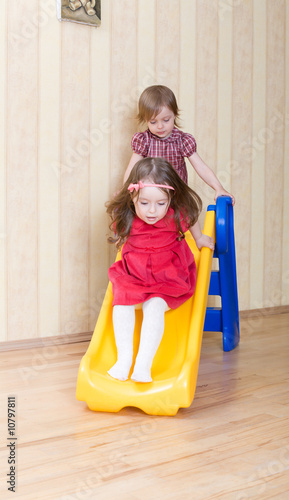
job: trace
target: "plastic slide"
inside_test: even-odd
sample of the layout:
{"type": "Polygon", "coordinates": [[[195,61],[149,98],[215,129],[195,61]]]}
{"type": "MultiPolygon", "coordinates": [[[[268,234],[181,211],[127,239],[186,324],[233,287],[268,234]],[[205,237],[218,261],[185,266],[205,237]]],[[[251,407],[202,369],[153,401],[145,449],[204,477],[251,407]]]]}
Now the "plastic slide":
{"type": "MultiPolygon", "coordinates": [[[[79,370],[76,395],[78,400],[85,401],[91,410],[98,411],[117,412],[125,407],[136,407],[151,415],[175,415],[179,408],[189,407],[193,401],[197,380],[199,362],[211,271],[213,251],[205,247],[199,252],[192,237],[188,231],[186,238],[189,245],[194,254],[198,271],[196,289],[194,296],[178,308],[165,313],[165,331],[160,345],[153,362],[152,371],[153,382],[147,383],[139,383],[128,380],[124,382],[115,380],[106,373],[116,361],[116,351],[112,320],[112,287],[109,283],[92,339],[86,353],[82,359],[79,370]]],[[[210,206],[206,214],[204,233],[215,238],[215,206],[210,206]]],[[[138,347],[142,317],[142,310],[136,310],[136,322],[134,336],[134,350],[135,356],[138,347]]]]}

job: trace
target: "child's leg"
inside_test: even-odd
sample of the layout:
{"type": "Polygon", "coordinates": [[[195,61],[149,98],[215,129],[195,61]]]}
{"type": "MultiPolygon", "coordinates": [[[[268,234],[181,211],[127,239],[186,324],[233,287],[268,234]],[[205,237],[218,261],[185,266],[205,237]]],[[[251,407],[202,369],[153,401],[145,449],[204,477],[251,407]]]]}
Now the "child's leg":
{"type": "Polygon", "coordinates": [[[108,372],[112,377],[123,381],[127,380],[132,363],[133,353],[133,339],[135,320],[135,306],[129,306],[117,305],[113,307],[113,320],[115,340],[117,349],[117,361],[113,367],[108,372]]]}
{"type": "Polygon", "coordinates": [[[148,382],[152,381],[151,374],[151,368],[153,360],[162,339],[164,330],[164,315],[168,307],[165,301],[158,297],[156,297],[149,300],[143,304],[143,321],[141,331],[140,345],[135,364],[134,370],[131,378],[135,381],[142,382],[148,382]]]}

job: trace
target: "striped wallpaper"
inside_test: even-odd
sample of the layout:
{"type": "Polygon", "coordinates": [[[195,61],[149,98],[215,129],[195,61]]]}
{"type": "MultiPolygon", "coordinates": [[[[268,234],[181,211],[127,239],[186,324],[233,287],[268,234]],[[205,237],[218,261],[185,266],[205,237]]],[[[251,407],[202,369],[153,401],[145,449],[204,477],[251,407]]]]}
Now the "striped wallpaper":
{"type": "MultiPolygon", "coordinates": [[[[174,90],[181,108],[182,128],[196,137],[199,155],[216,171],[221,181],[236,197],[235,226],[240,310],[289,305],[289,93],[289,36],[289,0],[102,0],[102,25],[98,29],[71,23],[61,23],[56,20],[55,0],[20,0],[16,2],[2,2],[0,22],[0,97],[1,103],[0,142],[0,342],[48,337],[89,331],[94,328],[107,284],[107,270],[114,257],[114,250],[106,243],[107,225],[104,203],[117,188],[131,154],[130,140],[137,127],[135,116],[138,96],[146,86],[156,83],[166,84],[174,90]]],[[[201,194],[205,206],[213,201],[213,192],[199,180],[190,167],[190,183],[201,194]]]]}

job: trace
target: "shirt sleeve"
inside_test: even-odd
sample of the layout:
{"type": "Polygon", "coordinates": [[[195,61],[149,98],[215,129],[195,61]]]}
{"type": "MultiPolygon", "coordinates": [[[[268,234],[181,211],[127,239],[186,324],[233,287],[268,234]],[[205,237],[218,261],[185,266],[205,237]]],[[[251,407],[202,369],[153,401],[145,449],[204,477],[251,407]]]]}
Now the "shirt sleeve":
{"type": "Polygon", "coordinates": [[[131,145],[133,152],[142,156],[147,157],[149,144],[145,133],[136,133],[132,138],[131,145]]]}
{"type": "Polygon", "coordinates": [[[192,156],[193,153],[197,151],[197,145],[194,137],[191,135],[187,133],[184,133],[182,137],[183,153],[183,155],[184,157],[188,157],[192,156]]]}

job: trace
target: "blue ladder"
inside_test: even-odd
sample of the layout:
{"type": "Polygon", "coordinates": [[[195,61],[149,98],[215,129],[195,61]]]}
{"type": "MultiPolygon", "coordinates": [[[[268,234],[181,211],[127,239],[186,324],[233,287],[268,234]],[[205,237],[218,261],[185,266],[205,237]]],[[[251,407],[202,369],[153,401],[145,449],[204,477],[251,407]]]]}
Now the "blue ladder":
{"type": "Polygon", "coordinates": [[[212,271],[209,290],[209,295],[216,295],[221,297],[221,307],[207,307],[204,327],[204,331],[217,331],[223,333],[223,351],[230,351],[238,345],[240,337],[239,328],[239,315],[235,250],[234,230],[233,209],[230,197],[221,196],[217,198],[216,205],[210,205],[207,210],[216,212],[216,242],[214,256],[219,262],[219,271],[212,271]]]}

